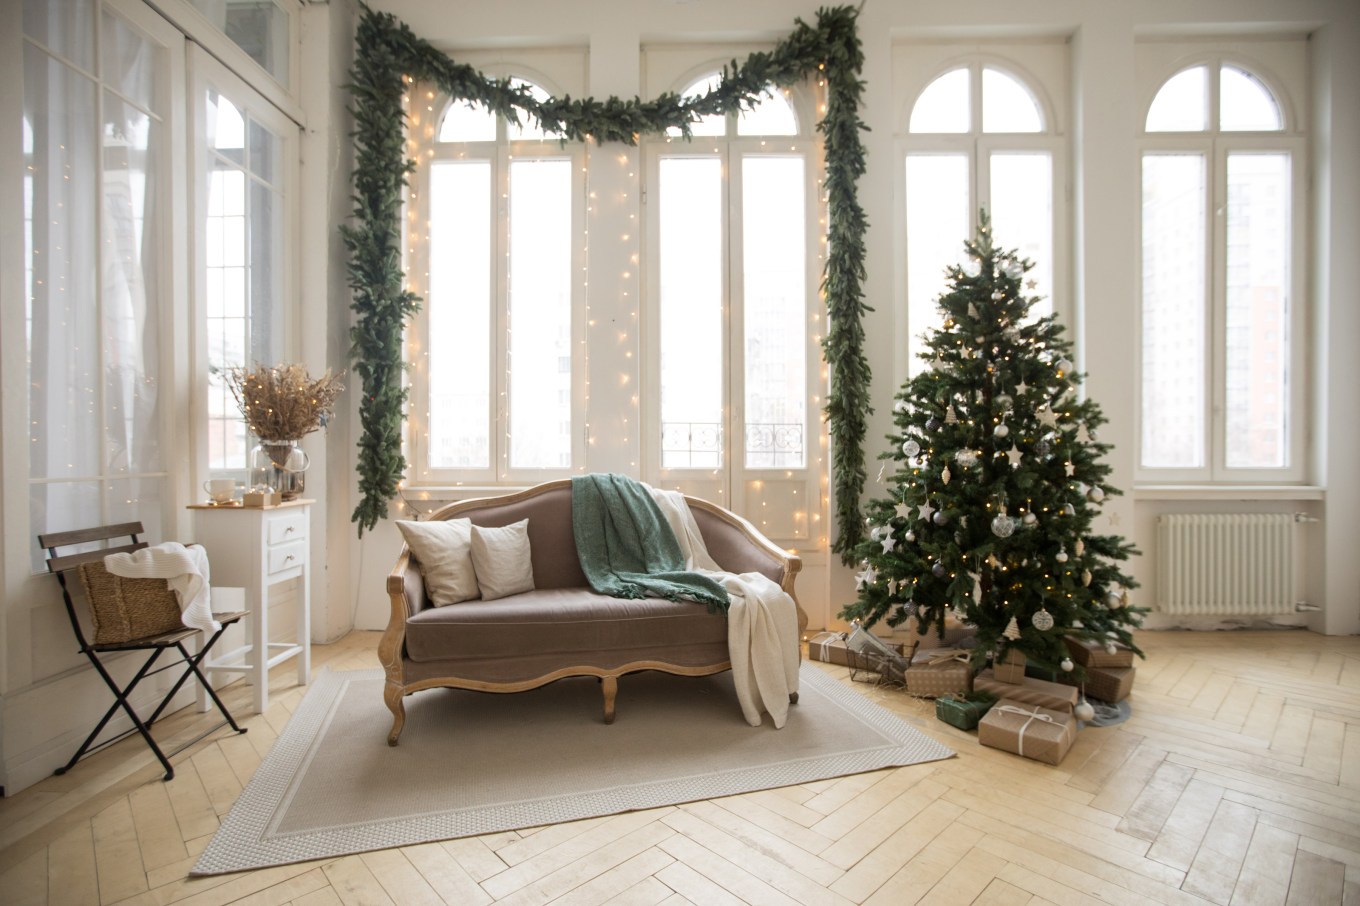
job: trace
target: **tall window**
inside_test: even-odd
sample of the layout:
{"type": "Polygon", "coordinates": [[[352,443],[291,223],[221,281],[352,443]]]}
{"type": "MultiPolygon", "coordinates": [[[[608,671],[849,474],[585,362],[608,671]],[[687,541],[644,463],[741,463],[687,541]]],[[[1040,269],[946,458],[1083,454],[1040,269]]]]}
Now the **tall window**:
{"type": "MultiPolygon", "coordinates": [[[[579,348],[584,237],[583,156],[580,146],[567,146],[533,122],[511,123],[467,102],[440,99],[432,90],[414,87],[410,123],[419,163],[409,198],[408,245],[412,285],[426,300],[407,338],[417,377],[412,389],[411,444],[415,483],[534,480],[565,473],[583,461],[583,431],[576,430],[584,367],[579,348]]],[[[547,90],[522,78],[514,83],[545,99],[547,90]]]]}
{"type": "MultiPolygon", "coordinates": [[[[819,461],[819,424],[812,386],[817,377],[819,323],[816,194],[817,157],[808,136],[810,117],[800,114],[792,93],[773,89],[755,109],[696,123],[692,142],[669,136],[648,144],[649,295],[655,316],[648,363],[659,406],[647,407],[651,477],[726,501],[761,522],[755,499],[771,480],[788,481],[796,508],[764,526],[774,538],[805,537],[809,480],[819,461]]],[[[706,92],[717,77],[708,74],[685,87],[686,96],[706,92]]]]}
{"type": "Polygon", "coordinates": [[[924,369],[922,333],[941,324],[936,301],[945,287],[944,268],[961,260],[964,241],[971,236],[979,208],[987,209],[999,242],[1035,262],[1027,291],[1043,299],[1033,310],[1036,316],[1050,313],[1065,284],[1059,276],[1067,259],[1056,237],[1062,218],[1062,161],[1056,127],[1037,87],[1001,63],[977,59],[952,63],[916,94],[908,116],[904,158],[906,259],[910,373],[924,369]]]}
{"type": "MultiPolygon", "coordinates": [[[[25,322],[28,390],[30,534],[137,519],[155,536],[167,501],[163,376],[168,356],[162,339],[169,300],[168,240],[171,130],[181,123],[169,105],[172,55],[181,40],[161,19],[138,5],[87,1],[61,4],[24,3],[24,105],[22,125],[26,283],[25,322]]],[[[35,570],[42,563],[35,548],[35,570]]]]}
{"type": "Polygon", "coordinates": [[[200,141],[195,194],[199,267],[196,275],[206,331],[207,381],[207,455],[209,474],[244,476],[248,451],[253,442],[225,378],[231,368],[279,364],[286,348],[285,316],[292,308],[288,291],[292,240],[289,194],[295,174],[295,126],[259,95],[197,48],[190,51],[198,78],[194,101],[200,141]]]}
{"type": "Polygon", "coordinates": [[[1161,84],[1147,109],[1142,142],[1142,334],[1140,464],[1145,477],[1206,481],[1284,480],[1301,477],[1300,274],[1303,169],[1302,142],[1282,96],[1255,70],[1228,59],[1213,59],[1180,69],[1161,84]]]}

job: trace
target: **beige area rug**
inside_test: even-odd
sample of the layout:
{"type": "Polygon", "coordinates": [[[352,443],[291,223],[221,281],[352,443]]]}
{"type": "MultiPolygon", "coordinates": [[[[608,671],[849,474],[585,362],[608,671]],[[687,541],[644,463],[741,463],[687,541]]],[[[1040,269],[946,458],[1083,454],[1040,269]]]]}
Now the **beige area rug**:
{"type": "Polygon", "coordinates": [[[815,668],[803,665],[800,698],[783,729],[745,724],[728,674],[698,678],[644,672],[620,679],[616,723],[603,724],[600,687],[594,678],[567,679],[533,691],[509,695],[440,689],[408,696],[406,727],[397,748],[385,744],[392,717],[383,702],[381,670],[321,673],[194,868],[193,874],[216,874],[451,838],[524,828],[731,795],[950,757],[955,753],[815,668]]]}

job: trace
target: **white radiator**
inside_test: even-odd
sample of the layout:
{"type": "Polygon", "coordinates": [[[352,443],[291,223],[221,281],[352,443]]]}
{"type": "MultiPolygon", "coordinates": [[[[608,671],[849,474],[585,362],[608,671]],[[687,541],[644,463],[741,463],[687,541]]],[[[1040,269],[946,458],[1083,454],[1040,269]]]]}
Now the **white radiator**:
{"type": "Polygon", "coordinates": [[[1158,610],[1169,614],[1206,615],[1282,614],[1295,612],[1294,545],[1296,519],[1293,514],[1257,514],[1211,515],[1160,515],[1157,528],[1158,610]]]}

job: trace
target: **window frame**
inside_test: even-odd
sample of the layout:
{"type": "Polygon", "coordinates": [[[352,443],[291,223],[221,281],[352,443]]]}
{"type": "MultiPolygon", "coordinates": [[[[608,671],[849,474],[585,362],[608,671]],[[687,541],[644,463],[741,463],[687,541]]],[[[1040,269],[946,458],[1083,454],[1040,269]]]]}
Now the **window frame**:
{"type": "Polygon", "coordinates": [[[1208,225],[1204,238],[1205,272],[1204,465],[1197,467],[1154,467],[1145,465],[1142,458],[1144,377],[1143,334],[1144,311],[1142,254],[1143,208],[1138,204],[1138,265],[1135,270],[1139,353],[1135,358],[1136,403],[1133,408],[1138,451],[1134,463],[1134,482],[1146,485],[1280,485],[1305,483],[1309,470],[1306,451],[1312,423],[1308,410],[1308,262],[1307,257],[1309,166],[1307,137],[1297,117],[1295,103],[1276,76],[1259,63],[1226,51],[1183,57],[1160,69],[1139,110],[1137,149],[1141,184],[1144,158],[1159,154],[1195,154],[1204,158],[1206,171],[1204,204],[1208,225]],[[1287,153],[1290,159],[1289,290],[1287,358],[1286,466],[1276,468],[1248,468],[1227,466],[1227,161],[1230,153],[1287,153]],[[1219,73],[1224,65],[1241,69],[1259,80],[1271,93],[1281,115],[1282,129],[1268,131],[1220,130],[1219,73]],[[1149,110],[1162,86],[1181,72],[1199,66],[1208,67],[1207,128],[1201,131],[1146,131],[1149,110]]]}
{"type": "MultiPolygon", "coordinates": [[[[820,549],[827,546],[825,522],[820,518],[825,496],[827,434],[822,409],[827,376],[820,343],[826,329],[826,314],[820,290],[825,250],[825,207],[821,198],[824,166],[821,143],[814,131],[819,98],[811,85],[804,84],[781,89],[797,120],[796,135],[739,135],[739,114],[726,114],[724,135],[696,136],[689,142],[677,137],[657,136],[643,141],[643,175],[647,189],[659,187],[660,160],[669,157],[718,158],[723,172],[722,199],[724,243],[721,364],[723,380],[722,459],[718,467],[663,467],[661,389],[659,198],[651,191],[644,191],[644,323],[641,365],[645,404],[641,406],[643,475],[647,480],[719,501],[752,521],[772,539],[820,549]],[[745,291],[741,275],[743,259],[742,160],[751,157],[783,157],[800,156],[804,163],[805,256],[804,269],[806,332],[804,390],[806,405],[803,466],[747,466],[745,436],[745,291]]],[[[672,89],[680,92],[706,75],[722,70],[720,60],[687,68],[672,89]]]]}
{"type": "MultiPolygon", "coordinates": [[[[924,70],[905,88],[894,145],[895,177],[894,217],[898,248],[895,279],[899,288],[900,312],[912,337],[925,329],[911,322],[909,296],[911,256],[907,219],[907,158],[915,155],[966,156],[969,173],[968,224],[975,229],[979,208],[985,206],[991,214],[991,158],[1009,152],[1044,152],[1051,160],[1052,223],[1050,241],[1054,256],[1049,264],[1052,280],[1049,302],[1052,311],[1064,324],[1074,322],[1075,309],[1072,273],[1071,184],[1069,140],[1053,98],[1055,89],[1037,70],[1005,55],[1008,46],[998,45],[985,50],[943,55],[933,67],[924,70]],[[1041,132],[983,132],[982,75],[984,69],[995,69],[1021,84],[1033,99],[1043,120],[1041,132]],[[910,132],[911,115],[922,94],[941,77],[960,68],[969,70],[969,118],[967,131],[947,133],[910,132]]],[[[897,354],[898,373],[907,378],[923,370],[927,365],[911,355],[905,342],[897,354]]],[[[958,236],[959,257],[963,255],[963,243],[971,234],[958,236]]],[[[1030,55],[1043,50],[1043,46],[1026,47],[1030,55]]],[[[1012,247],[1004,235],[998,238],[1007,248],[1012,247]]],[[[940,289],[946,288],[941,276],[940,289]]]]}
{"type": "MultiPolygon", "coordinates": [[[[404,224],[408,287],[422,297],[428,295],[430,264],[428,235],[419,236],[419,225],[429,225],[428,189],[432,162],[463,159],[488,161],[491,165],[492,201],[490,207],[491,331],[493,347],[489,362],[489,465],[482,468],[436,468],[430,464],[429,421],[431,391],[427,368],[430,306],[427,299],[408,323],[403,338],[412,372],[406,422],[408,461],[405,485],[427,489],[455,486],[527,486],[580,472],[586,461],[586,291],[586,146],[581,142],[565,143],[550,135],[542,139],[510,140],[507,119],[497,116],[495,141],[467,142],[440,142],[437,135],[448,109],[457,102],[427,84],[414,83],[408,94],[426,109],[410,121],[410,129],[422,129],[420,137],[409,136],[417,167],[409,179],[404,224]],[[510,241],[509,204],[511,162],[526,159],[565,160],[570,163],[571,181],[571,376],[571,463],[563,468],[515,468],[509,465],[511,406],[508,348],[510,241]]],[[[525,67],[514,67],[497,74],[530,82],[556,96],[561,95],[547,78],[525,67]]]]}

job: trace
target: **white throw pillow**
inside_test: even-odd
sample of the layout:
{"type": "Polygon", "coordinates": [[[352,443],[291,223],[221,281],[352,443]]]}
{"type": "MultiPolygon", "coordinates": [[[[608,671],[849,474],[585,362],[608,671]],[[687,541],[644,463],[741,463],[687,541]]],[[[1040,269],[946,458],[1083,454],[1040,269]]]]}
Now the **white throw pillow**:
{"type": "Polygon", "coordinates": [[[527,530],[528,518],[501,528],[484,527],[475,525],[471,527],[471,553],[478,584],[483,600],[491,600],[531,590],[535,588],[531,560],[531,549],[527,530]]]}
{"type": "Polygon", "coordinates": [[[426,590],[432,604],[437,607],[474,599],[480,594],[471,551],[471,523],[469,519],[456,519],[419,522],[398,520],[397,525],[417,561],[426,585],[426,590]]]}

